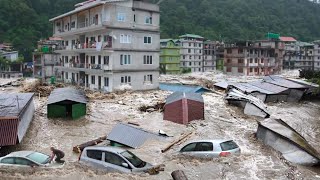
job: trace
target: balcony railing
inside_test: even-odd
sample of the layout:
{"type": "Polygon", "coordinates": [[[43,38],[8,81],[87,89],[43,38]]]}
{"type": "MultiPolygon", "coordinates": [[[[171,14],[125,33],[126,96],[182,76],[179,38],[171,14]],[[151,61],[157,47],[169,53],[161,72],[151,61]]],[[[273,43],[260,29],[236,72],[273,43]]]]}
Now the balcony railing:
{"type": "Polygon", "coordinates": [[[111,68],[111,66],[106,64],[98,64],[82,63],[66,63],[62,66],[66,67],[75,68],[95,69],[98,70],[110,70],[111,68]]]}

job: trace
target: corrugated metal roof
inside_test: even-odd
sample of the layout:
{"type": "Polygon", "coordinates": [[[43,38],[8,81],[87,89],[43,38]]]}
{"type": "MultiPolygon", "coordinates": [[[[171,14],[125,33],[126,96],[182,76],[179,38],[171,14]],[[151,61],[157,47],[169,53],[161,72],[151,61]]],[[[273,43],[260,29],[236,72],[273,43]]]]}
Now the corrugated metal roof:
{"type": "Polygon", "coordinates": [[[248,83],[235,83],[231,84],[227,87],[230,88],[234,87],[239,90],[240,90],[245,93],[250,93],[259,92],[263,94],[273,94],[273,93],[265,89],[263,89],[248,83]]]}
{"type": "Polygon", "coordinates": [[[202,87],[200,86],[183,85],[179,84],[162,83],[160,83],[159,88],[162,90],[176,92],[185,92],[190,93],[188,92],[199,93],[208,92],[211,90],[202,87]]]}
{"type": "Polygon", "coordinates": [[[145,130],[133,127],[125,124],[119,123],[114,127],[107,137],[108,140],[116,142],[120,144],[128,146],[128,147],[137,148],[143,145],[148,139],[154,138],[158,138],[160,137],[156,134],[149,132],[145,131],[145,130]]]}
{"type": "Polygon", "coordinates": [[[257,81],[255,82],[249,82],[249,84],[250,84],[257,87],[258,88],[263,89],[270,92],[270,93],[267,94],[278,94],[288,90],[288,88],[283,87],[273,84],[261,81],[257,81]]]}
{"type": "Polygon", "coordinates": [[[86,104],[88,102],[87,99],[82,91],[72,88],[59,88],[54,90],[53,90],[49,97],[48,98],[48,103],[46,104],[52,104],[63,101],[67,100],[77,102],[86,104]]]}
{"type": "Polygon", "coordinates": [[[198,35],[192,34],[187,34],[179,36],[181,38],[188,37],[195,38],[204,39],[204,37],[198,35]]]}
{"type": "Polygon", "coordinates": [[[263,81],[273,84],[284,87],[288,88],[297,89],[307,89],[307,87],[291,81],[278,76],[274,76],[274,75],[272,76],[267,76],[263,78],[263,81]]]}
{"type": "Polygon", "coordinates": [[[1,118],[12,117],[18,117],[25,108],[28,103],[32,100],[34,94],[32,93],[15,93],[13,94],[0,94],[0,120],[1,118]]]}
{"type": "Polygon", "coordinates": [[[10,119],[0,120],[0,147],[3,146],[7,146],[14,145],[16,144],[18,139],[18,134],[17,136],[18,130],[19,120],[18,118],[16,119],[10,119]]]}
{"type": "Polygon", "coordinates": [[[220,81],[222,82],[215,83],[214,86],[224,89],[227,89],[228,85],[232,83],[225,81],[220,81]]]}
{"type": "Polygon", "coordinates": [[[190,93],[180,92],[176,92],[168,96],[166,100],[166,104],[171,104],[169,103],[175,102],[182,99],[187,99],[196,101],[201,102],[203,103],[204,101],[203,97],[200,94],[196,93],[190,93]]]}
{"type": "Polygon", "coordinates": [[[296,42],[297,40],[295,38],[291,37],[280,37],[280,41],[289,42],[296,42]]]}

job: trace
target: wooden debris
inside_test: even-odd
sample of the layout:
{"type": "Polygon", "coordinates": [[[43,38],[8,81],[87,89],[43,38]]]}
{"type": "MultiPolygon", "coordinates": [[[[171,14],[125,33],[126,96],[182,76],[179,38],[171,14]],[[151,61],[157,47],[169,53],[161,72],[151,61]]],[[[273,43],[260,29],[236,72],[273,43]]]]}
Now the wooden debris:
{"type": "Polygon", "coordinates": [[[161,165],[158,165],[152,168],[145,171],[146,172],[150,174],[150,175],[154,175],[159,174],[160,171],[164,171],[164,169],[165,165],[163,164],[159,164],[161,165]]]}
{"type": "Polygon", "coordinates": [[[134,125],[137,126],[141,126],[137,123],[133,122],[128,122],[128,124],[134,125]]]}
{"type": "Polygon", "coordinates": [[[84,143],[80,145],[74,146],[73,149],[74,152],[79,153],[86,147],[96,145],[102,142],[108,138],[106,136],[102,136],[104,137],[101,137],[97,139],[84,143]]]}
{"type": "Polygon", "coordinates": [[[165,103],[163,102],[158,102],[154,105],[148,106],[144,105],[140,107],[139,108],[140,111],[143,112],[152,112],[156,111],[163,112],[165,103]]]}
{"type": "Polygon", "coordinates": [[[171,176],[172,176],[174,180],[188,180],[187,176],[185,175],[184,171],[180,170],[175,170],[177,171],[173,171],[171,174],[171,176]]]}
{"type": "Polygon", "coordinates": [[[163,153],[169,150],[171,147],[180,142],[192,134],[194,133],[192,132],[190,132],[184,135],[178,139],[169,144],[167,147],[160,151],[163,153]]]}

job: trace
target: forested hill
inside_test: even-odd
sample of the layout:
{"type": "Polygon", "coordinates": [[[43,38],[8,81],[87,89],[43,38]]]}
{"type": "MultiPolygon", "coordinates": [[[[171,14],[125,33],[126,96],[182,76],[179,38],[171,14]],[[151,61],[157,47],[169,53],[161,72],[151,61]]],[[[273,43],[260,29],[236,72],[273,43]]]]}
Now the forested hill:
{"type": "MultiPolygon", "coordinates": [[[[316,39],[320,39],[320,5],[312,3],[307,0],[164,0],[161,4],[161,38],[175,37],[185,33],[195,33],[211,39],[224,40],[258,39],[263,37],[266,32],[276,32],[288,36],[293,36],[301,40],[308,41],[316,39]]],[[[42,37],[47,37],[52,35],[52,27],[48,21],[50,18],[73,9],[75,4],[85,0],[0,0],[0,42],[12,42],[17,49],[29,60],[31,51],[35,48],[37,40],[42,37]]],[[[160,0],[149,0],[157,3],[160,0]]]]}

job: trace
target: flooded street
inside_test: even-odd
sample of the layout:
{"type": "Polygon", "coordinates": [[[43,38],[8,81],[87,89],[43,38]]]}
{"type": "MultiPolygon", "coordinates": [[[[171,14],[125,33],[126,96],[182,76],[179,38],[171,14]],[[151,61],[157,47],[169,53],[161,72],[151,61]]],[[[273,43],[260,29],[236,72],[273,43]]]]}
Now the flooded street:
{"type": "MultiPolygon", "coordinates": [[[[49,154],[51,145],[66,152],[66,163],[62,169],[27,169],[20,171],[9,169],[0,169],[0,179],[58,179],[99,179],[172,179],[170,173],[175,170],[183,170],[189,179],[320,179],[320,172],[319,168],[302,167],[289,163],[277,152],[257,140],[255,134],[258,126],[257,121],[262,119],[245,115],[242,109],[227,104],[224,100],[223,96],[215,93],[208,93],[204,95],[205,111],[205,120],[194,121],[186,126],[163,120],[163,114],[159,112],[140,112],[138,108],[143,105],[151,105],[164,100],[170,92],[156,90],[143,92],[126,92],[122,94],[115,94],[114,97],[100,99],[99,97],[90,99],[88,115],[82,119],[76,120],[48,119],[46,107],[47,97],[35,97],[36,113],[29,129],[22,143],[9,150],[33,150],[49,154]],[[120,122],[124,123],[131,122],[139,124],[141,128],[157,134],[160,129],[173,137],[147,141],[141,148],[129,149],[142,159],[153,164],[165,164],[165,170],[157,175],[139,174],[128,174],[108,173],[87,167],[78,163],[78,155],[72,151],[73,146],[107,135],[115,125],[120,122]],[[232,139],[241,147],[241,155],[224,158],[215,158],[210,160],[189,158],[179,155],[178,151],[185,145],[187,141],[200,139],[232,139]],[[168,152],[160,153],[162,149],[186,132],[194,132],[188,139],[174,146],[168,152]]],[[[303,135],[316,150],[320,152],[320,145],[319,141],[320,135],[320,102],[302,102],[300,103],[275,103],[267,104],[269,110],[273,117],[281,118],[303,135]]]]}

